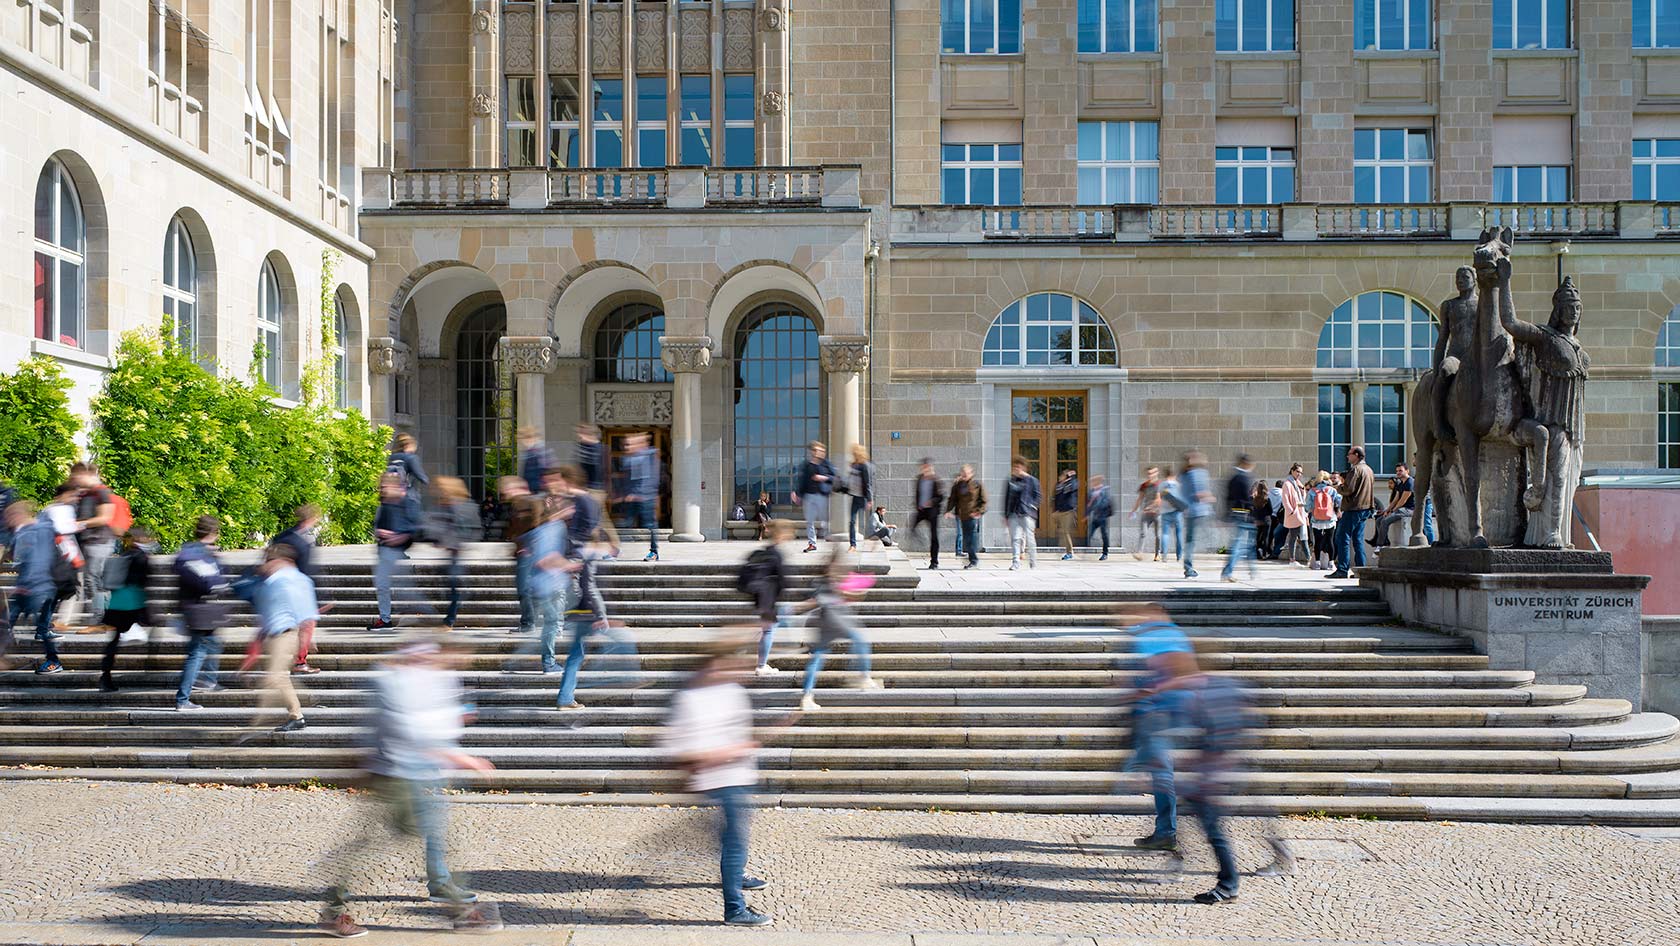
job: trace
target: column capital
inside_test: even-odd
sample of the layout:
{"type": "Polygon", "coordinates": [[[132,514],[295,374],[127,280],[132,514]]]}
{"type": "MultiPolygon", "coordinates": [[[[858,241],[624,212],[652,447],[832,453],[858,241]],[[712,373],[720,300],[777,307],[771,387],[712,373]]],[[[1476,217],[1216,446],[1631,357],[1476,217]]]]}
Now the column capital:
{"type": "Polygon", "coordinates": [[[819,357],[823,370],[830,373],[859,373],[869,368],[870,348],[867,336],[859,335],[821,335],[819,339],[819,357]]]}
{"type": "Polygon", "coordinates": [[[661,360],[666,369],[674,374],[703,373],[710,368],[712,357],[713,338],[707,336],[660,336],[661,360]]]}
{"type": "Polygon", "coordinates": [[[497,352],[510,371],[517,374],[547,374],[553,371],[557,362],[557,347],[553,339],[547,336],[506,336],[498,342],[497,352]]]}
{"type": "Polygon", "coordinates": [[[409,346],[396,338],[388,337],[375,337],[368,340],[368,370],[373,375],[400,375],[409,373],[412,362],[412,354],[409,346]]]}

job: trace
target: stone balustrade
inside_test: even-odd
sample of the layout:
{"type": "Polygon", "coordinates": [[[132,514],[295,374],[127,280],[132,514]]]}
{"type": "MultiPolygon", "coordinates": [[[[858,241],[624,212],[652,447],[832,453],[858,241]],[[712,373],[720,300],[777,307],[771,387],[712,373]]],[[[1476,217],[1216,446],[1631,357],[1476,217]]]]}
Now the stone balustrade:
{"type": "Polygon", "coordinates": [[[861,168],[853,165],[815,167],[705,168],[701,167],[541,169],[403,169],[369,168],[363,170],[363,209],[369,211],[406,211],[472,209],[501,206],[513,210],[608,211],[629,208],[704,208],[767,207],[859,209],[861,168]]]}

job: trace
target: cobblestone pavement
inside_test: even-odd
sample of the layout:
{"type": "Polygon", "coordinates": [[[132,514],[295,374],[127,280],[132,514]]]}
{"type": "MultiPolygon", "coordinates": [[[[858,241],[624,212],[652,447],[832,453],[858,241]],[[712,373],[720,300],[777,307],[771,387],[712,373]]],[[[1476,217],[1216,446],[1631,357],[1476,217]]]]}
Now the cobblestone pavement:
{"type": "MultiPolygon", "coordinates": [[[[1127,851],[1125,844],[1147,827],[1140,817],[922,813],[767,809],[756,814],[749,870],[772,881],[751,900],[775,916],[778,931],[1036,932],[1102,937],[1246,939],[1443,944],[1673,944],[1680,907],[1680,831],[1291,819],[1273,823],[1299,850],[1298,872],[1288,879],[1245,879],[1240,901],[1210,909],[1188,901],[1211,884],[1211,857],[1191,832],[1182,876],[1174,876],[1163,856],[1127,851]]],[[[301,931],[313,922],[328,871],[325,854],[350,831],[368,802],[339,792],[44,781],[5,783],[0,810],[0,923],[96,921],[130,931],[172,924],[263,929],[263,939],[301,931]]],[[[612,809],[505,803],[481,796],[451,808],[456,868],[514,924],[602,930],[616,925],[694,927],[683,941],[707,929],[720,910],[707,812],[690,809],[612,809]]],[[[359,891],[358,919],[375,926],[435,931],[445,922],[439,908],[426,904],[419,848],[410,845],[378,859],[359,891]]],[[[1244,819],[1233,824],[1240,864],[1251,871],[1267,859],[1264,821],[1244,819]]]]}

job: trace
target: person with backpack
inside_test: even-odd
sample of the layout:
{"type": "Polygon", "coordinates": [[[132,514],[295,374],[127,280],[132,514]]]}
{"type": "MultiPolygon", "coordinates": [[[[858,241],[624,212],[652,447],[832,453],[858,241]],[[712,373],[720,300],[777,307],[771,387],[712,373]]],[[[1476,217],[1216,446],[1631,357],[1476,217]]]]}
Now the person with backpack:
{"type": "Polygon", "coordinates": [[[477,507],[472,501],[464,481],[455,477],[439,477],[436,482],[438,497],[437,525],[429,531],[435,543],[447,552],[449,559],[447,574],[449,603],[443,626],[453,629],[458,619],[462,598],[463,549],[467,543],[479,541],[483,536],[477,507]]]}
{"type": "Polygon", "coordinates": [[[2,657],[12,644],[15,630],[26,617],[34,616],[36,623],[35,635],[43,650],[43,658],[34,671],[39,674],[55,674],[63,671],[51,628],[58,585],[53,574],[54,565],[61,557],[55,545],[56,535],[53,527],[46,519],[32,519],[33,510],[27,500],[16,500],[6,510],[7,523],[13,534],[11,552],[17,580],[10,602],[7,631],[0,652],[2,657]]]}
{"type": "Polygon", "coordinates": [[[519,601],[520,619],[515,633],[529,633],[535,629],[541,617],[532,590],[530,543],[533,531],[543,520],[543,501],[529,490],[527,484],[521,477],[508,475],[501,478],[498,484],[499,492],[508,511],[508,518],[503,537],[513,543],[515,560],[515,591],[519,601]]]}
{"type": "MultiPolygon", "coordinates": [[[[322,513],[318,505],[307,504],[296,509],[294,525],[278,534],[272,542],[290,546],[296,555],[296,567],[313,581],[318,579],[313,565],[313,556],[317,545],[320,521],[322,513]]],[[[313,640],[317,622],[312,620],[304,623],[298,630],[298,650],[292,672],[301,675],[313,675],[319,671],[308,663],[307,658],[313,652],[313,640]]]]}
{"type": "Polygon", "coordinates": [[[1112,492],[1101,475],[1091,477],[1086,502],[1086,511],[1088,523],[1086,541],[1087,546],[1092,545],[1094,536],[1100,531],[1102,537],[1099,561],[1106,561],[1109,556],[1110,535],[1109,530],[1109,521],[1114,512],[1112,492]]]}
{"type": "Polygon", "coordinates": [[[417,440],[411,434],[401,433],[394,438],[392,449],[389,455],[385,475],[397,477],[397,486],[401,491],[408,509],[408,518],[412,523],[421,522],[422,488],[429,486],[430,480],[424,471],[419,457],[417,440]]]}
{"type": "Polygon", "coordinates": [[[1311,567],[1315,570],[1329,570],[1334,555],[1333,538],[1339,517],[1340,495],[1332,484],[1332,476],[1329,472],[1320,470],[1314,479],[1313,485],[1308,495],[1309,523],[1312,532],[1311,567]]]}
{"type": "MultiPolygon", "coordinates": [[[[150,630],[152,622],[148,617],[148,583],[150,576],[150,560],[145,548],[152,537],[142,529],[132,528],[121,535],[116,552],[107,559],[102,583],[109,593],[106,610],[111,633],[102,656],[99,686],[101,692],[112,693],[119,692],[112,675],[117,654],[124,636],[137,625],[146,625],[150,630]]],[[[148,665],[153,648],[148,644],[148,665]]]]}
{"type": "MultiPolygon", "coordinates": [[[[608,502],[606,471],[608,459],[606,449],[601,438],[601,429],[593,423],[584,422],[577,425],[576,430],[575,465],[583,472],[585,489],[596,507],[602,510],[601,525],[607,544],[615,550],[620,546],[620,540],[611,515],[607,514],[608,502]]],[[[540,487],[532,486],[533,494],[541,492],[540,487]]]]}
{"type": "MultiPolygon", "coordinates": [[[[77,601],[82,588],[86,563],[78,536],[79,528],[75,512],[83,490],[73,481],[68,480],[58,486],[51,501],[42,508],[38,517],[51,533],[56,554],[51,563],[51,574],[55,585],[52,608],[56,616],[61,610],[67,612],[71,609],[68,603],[77,601]]],[[[55,639],[59,636],[49,627],[48,634],[55,639]]],[[[83,633],[92,633],[96,628],[84,628],[83,633]]]]}
{"type": "Polygon", "coordinates": [[[211,692],[219,690],[218,662],[222,648],[217,633],[226,620],[227,608],[222,598],[230,587],[215,553],[219,537],[219,521],[213,516],[200,516],[195,524],[194,539],[184,544],[177,552],[173,567],[178,579],[181,617],[189,638],[175,705],[178,712],[203,709],[190,698],[202,682],[202,689],[211,692]]]}
{"type": "MultiPolygon", "coordinates": [[[[574,466],[560,470],[559,487],[567,506],[561,513],[570,519],[562,524],[560,552],[576,582],[571,606],[565,609],[565,622],[570,634],[568,653],[556,702],[560,710],[575,710],[584,708],[574,697],[589,638],[598,633],[605,634],[609,640],[604,654],[611,658],[627,658],[633,661],[637,653],[634,641],[622,626],[615,626],[608,617],[604,598],[595,580],[596,563],[618,551],[595,540],[600,514],[583,485],[583,474],[574,466]]],[[[545,646],[545,657],[552,659],[552,644],[545,646]]]]}
{"type": "Polygon", "coordinates": [[[975,476],[972,465],[962,464],[958,477],[952,481],[945,514],[955,518],[958,526],[958,536],[957,553],[967,558],[964,570],[976,568],[979,564],[980,540],[980,526],[987,508],[986,494],[983,485],[975,476]]]}
{"type": "Polygon", "coordinates": [[[753,599],[760,626],[756,670],[759,675],[771,673],[774,669],[768,662],[776,629],[782,624],[781,596],[786,586],[785,561],[779,544],[792,538],[792,526],[783,519],[771,523],[767,531],[767,542],[751,553],[738,571],[736,583],[737,590],[753,599]]]}
{"type": "Polygon", "coordinates": [[[1183,499],[1189,504],[1183,512],[1185,527],[1182,561],[1184,578],[1200,577],[1194,567],[1193,557],[1199,538],[1214,510],[1215,497],[1212,491],[1211,480],[1205,468],[1205,455],[1198,450],[1190,450],[1183,457],[1184,473],[1180,481],[1183,499]]]}
{"type": "Polygon", "coordinates": [[[123,515],[118,515],[118,502],[113,492],[101,482],[96,466],[89,463],[77,463],[72,468],[71,480],[80,491],[75,507],[78,542],[85,565],[81,573],[81,599],[84,633],[95,633],[108,627],[104,614],[111,589],[103,583],[105,563],[115,553],[118,537],[132,525],[132,515],[127,512],[125,502],[123,515]]]}
{"type": "Polygon", "coordinates": [[[842,551],[836,546],[824,570],[813,583],[810,599],[797,606],[798,610],[812,612],[807,622],[816,626],[817,640],[810,654],[804,676],[800,709],[806,712],[821,709],[814,697],[816,681],[827,655],[841,639],[849,640],[851,652],[858,662],[860,676],[856,686],[860,689],[880,689],[880,684],[870,675],[870,649],[857,616],[849,604],[863,595],[855,576],[851,575],[842,551]]]}
{"type": "Polygon", "coordinates": [[[375,576],[378,618],[367,627],[370,631],[391,629],[394,625],[392,618],[392,587],[393,573],[399,563],[407,557],[407,549],[414,543],[419,526],[411,514],[412,508],[398,473],[385,473],[380,484],[381,502],[376,513],[374,528],[377,558],[375,576]]]}

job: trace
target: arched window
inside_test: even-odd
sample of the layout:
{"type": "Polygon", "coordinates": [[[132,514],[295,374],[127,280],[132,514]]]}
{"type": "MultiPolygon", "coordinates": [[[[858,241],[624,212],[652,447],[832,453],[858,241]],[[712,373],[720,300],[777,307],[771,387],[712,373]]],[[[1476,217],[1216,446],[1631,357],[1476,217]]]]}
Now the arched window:
{"type": "Polygon", "coordinates": [[[1117,366],[1117,349],[1112,332],[1094,307],[1063,293],[1037,293],[1010,304],[992,323],[985,341],[982,364],[987,367],[1051,366],[1061,367],[1117,366]]]}
{"type": "Polygon", "coordinates": [[[1317,369],[1332,374],[1359,370],[1362,383],[1321,383],[1318,387],[1319,467],[1330,471],[1344,468],[1347,447],[1355,443],[1364,446],[1368,463],[1380,474],[1392,471],[1396,463],[1407,461],[1406,383],[1429,366],[1438,333],[1433,313],[1421,303],[1395,292],[1371,290],[1339,305],[1321,330],[1316,357],[1317,369]]]}
{"type": "Polygon", "coordinates": [[[58,160],[49,160],[38,178],[35,202],[34,255],[34,316],[36,337],[75,347],[85,345],[86,253],[86,226],[81,201],[69,173],[58,160]]]}
{"type": "Polygon", "coordinates": [[[632,303],[620,307],[609,313],[596,331],[593,375],[596,382],[669,382],[672,378],[662,363],[659,337],[664,334],[665,320],[663,312],[655,306],[644,303],[632,303]]]}
{"type": "Polygon", "coordinates": [[[498,303],[481,307],[463,320],[456,339],[456,443],[458,472],[475,498],[482,498],[500,476],[514,473],[514,434],[515,400],[510,373],[502,371],[498,346],[506,331],[507,316],[505,305],[498,303]]]}
{"type": "Polygon", "coordinates": [[[762,491],[768,493],[775,504],[786,504],[793,490],[807,443],[821,437],[822,421],[821,375],[817,329],[810,317],[791,305],[777,302],[758,307],[743,320],[735,335],[734,426],[734,501],[751,507],[762,491]]]}
{"type": "Polygon", "coordinates": [[[172,219],[166,232],[163,260],[163,305],[166,324],[172,327],[175,339],[180,349],[197,356],[199,342],[197,285],[198,281],[197,258],[187,229],[182,220],[178,217],[172,219]]]}
{"type": "Polygon", "coordinates": [[[260,369],[260,379],[275,390],[282,390],[282,346],[283,342],[282,329],[283,302],[279,278],[272,261],[265,261],[262,266],[258,289],[256,325],[258,350],[256,356],[260,369]]]}
{"type": "Polygon", "coordinates": [[[1654,365],[1658,370],[1657,464],[1664,469],[1680,469],[1680,307],[1676,307],[1669,315],[1659,332],[1655,353],[1654,365]]]}
{"type": "Polygon", "coordinates": [[[333,301],[334,313],[332,345],[329,350],[333,365],[334,403],[337,408],[344,410],[350,408],[350,370],[347,341],[349,329],[342,294],[335,292],[333,301]]]}

